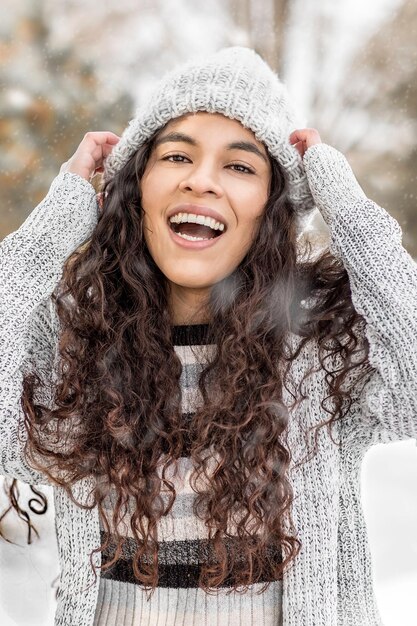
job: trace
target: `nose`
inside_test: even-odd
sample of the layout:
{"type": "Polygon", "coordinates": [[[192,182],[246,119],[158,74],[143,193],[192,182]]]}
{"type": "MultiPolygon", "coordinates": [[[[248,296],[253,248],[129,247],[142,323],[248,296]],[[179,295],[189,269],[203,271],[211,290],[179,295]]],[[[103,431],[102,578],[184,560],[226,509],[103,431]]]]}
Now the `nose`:
{"type": "Polygon", "coordinates": [[[193,192],[197,195],[203,195],[209,193],[213,194],[219,197],[224,194],[222,188],[215,175],[214,168],[208,164],[198,164],[188,169],[183,179],[179,185],[179,190],[186,192],[193,192]]]}

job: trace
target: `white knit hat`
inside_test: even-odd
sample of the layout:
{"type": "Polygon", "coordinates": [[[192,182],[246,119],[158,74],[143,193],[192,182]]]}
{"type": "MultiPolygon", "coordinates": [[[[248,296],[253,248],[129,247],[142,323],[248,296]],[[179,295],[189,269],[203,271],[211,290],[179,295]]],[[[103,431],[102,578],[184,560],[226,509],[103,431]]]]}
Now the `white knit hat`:
{"type": "Polygon", "coordinates": [[[109,181],[145,141],[172,119],[196,111],[216,112],[237,120],[253,132],[258,140],[264,143],[271,156],[275,158],[287,172],[290,186],[289,193],[298,215],[298,225],[301,230],[310,220],[314,202],[308,184],[302,158],[295,147],[289,143],[289,136],[293,129],[306,126],[297,116],[286,87],[270,67],[253,49],[237,46],[225,48],[206,57],[198,57],[179,66],[164,75],[147,101],[137,109],[135,116],[129,123],[117,144],[104,162],[103,181],[109,181]]]}

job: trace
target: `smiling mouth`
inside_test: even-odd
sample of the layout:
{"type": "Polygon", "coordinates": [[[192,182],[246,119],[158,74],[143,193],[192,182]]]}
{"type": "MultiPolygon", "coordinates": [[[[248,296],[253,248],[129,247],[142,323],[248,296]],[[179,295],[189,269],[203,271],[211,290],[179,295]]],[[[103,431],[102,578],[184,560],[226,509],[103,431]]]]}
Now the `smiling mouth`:
{"type": "Polygon", "coordinates": [[[224,231],[216,230],[213,229],[208,226],[195,223],[191,223],[187,222],[178,224],[178,223],[169,222],[169,226],[173,232],[185,239],[192,240],[207,240],[216,238],[222,235],[224,231]]]}

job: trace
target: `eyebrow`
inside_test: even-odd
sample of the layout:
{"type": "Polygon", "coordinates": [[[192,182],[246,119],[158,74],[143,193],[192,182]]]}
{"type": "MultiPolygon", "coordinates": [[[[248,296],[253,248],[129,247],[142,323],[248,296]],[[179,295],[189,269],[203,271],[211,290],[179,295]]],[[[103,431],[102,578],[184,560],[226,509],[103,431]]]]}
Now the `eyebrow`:
{"type": "MultiPolygon", "coordinates": [[[[164,143],[169,142],[184,142],[196,147],[199,144],[192,137],[184,133],[173,131],[156,139],[154,145],[155,148],[164,143]]],[[[235,149],[242,150],[253,153],[259,156],[268,164],[268,159],[253,142],[240,140],[238,141],[232,142],[226,145],[226,150],[231,150],[235,149]]]]}

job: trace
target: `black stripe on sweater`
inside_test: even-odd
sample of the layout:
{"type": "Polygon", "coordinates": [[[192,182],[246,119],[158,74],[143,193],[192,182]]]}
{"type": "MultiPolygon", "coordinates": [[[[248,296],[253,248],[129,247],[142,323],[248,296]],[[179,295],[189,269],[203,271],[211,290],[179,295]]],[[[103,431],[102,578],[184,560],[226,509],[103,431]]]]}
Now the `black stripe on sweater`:
{"type": "MultiPolygon", "coordinates": [[[[161,543],[159,548],[158,559],[158,587],[171,588],[197,588],[199,584],[199,579],[201,564],[198,557],[199,553],[207,555],[208,540],[188,540],[186,541],[173,541],[161,543]]],[[[132,558],[126,554],[126,545],[123,549],[125,556],[107,570],[101,573],[102,578],[135,584],[139,584],[133,573],[132,558]]],[[[274,548],[269,548],[268,553],[270,560],[276,563],[282,563],[282,552],[274,548]]],[[[272,582],[276,579],[270,573],[262,577],[257,583],[272,582]]],[[[234,583],[232,576],[228,576],[221,587],[232,587],[234,583]]],[[[127,551],[131,553],[135,543],[131,537],[127,539],[127,551]]],[[[110,561],[109,551],[104,551],[102,558],[102,565],[110,561]]],[[[101,540],[104,541],[104,532],[101,530],[101,540]]],[[[229,538],[226,542],[226,546],[233,540],[229,538]]]]}
{"type": "Polygon", "coordinates": [[[171,327],[171,336],[173,345],[180,346],[208,345],[210,339],[209,334],[210,328],[210,324],[196,324],[194,325],[177,325],[171,327]]]}

